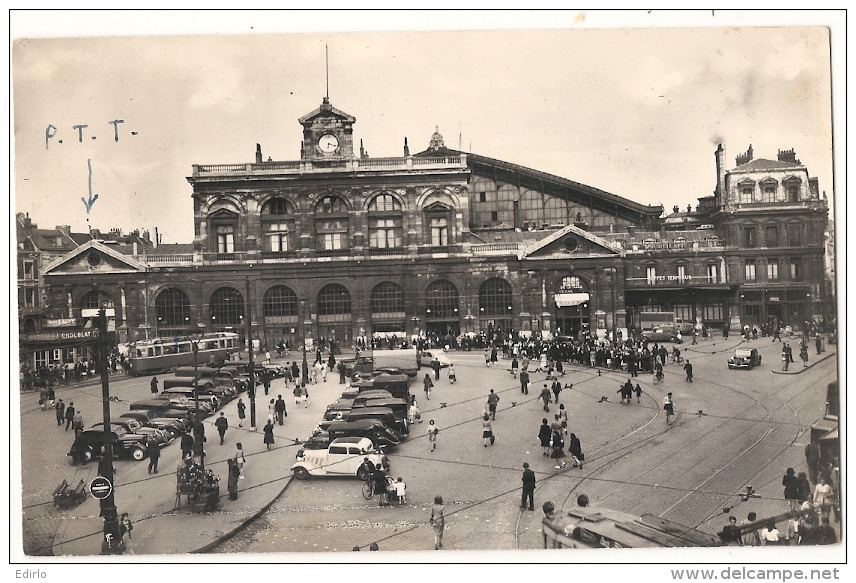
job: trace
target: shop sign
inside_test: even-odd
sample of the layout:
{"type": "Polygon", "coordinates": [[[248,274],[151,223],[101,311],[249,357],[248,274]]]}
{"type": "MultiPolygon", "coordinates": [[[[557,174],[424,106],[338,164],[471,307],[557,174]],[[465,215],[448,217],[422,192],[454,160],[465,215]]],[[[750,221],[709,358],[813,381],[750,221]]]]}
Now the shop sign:
{"type": "Polygon", "coordinates": [[[769,301],[772,302],[780,302],[780,296],[776,295],[770,295],[769,297],[769,301]]]}
{"type": "Polygon", "coordinates": [[[69,327],[78,325],[78,318],[63,318],[61,319],[46,319],[44,322],[44,327],[69,327]]]}
{"type": "Polygon", "coordinates": [[[50,342],[69,341],[92,340],[99,337],[99,331],[96,327],[95,329],[80,330],[57,332],[41,332],[22,334],[22,341],[33,342],[50,342]]]}

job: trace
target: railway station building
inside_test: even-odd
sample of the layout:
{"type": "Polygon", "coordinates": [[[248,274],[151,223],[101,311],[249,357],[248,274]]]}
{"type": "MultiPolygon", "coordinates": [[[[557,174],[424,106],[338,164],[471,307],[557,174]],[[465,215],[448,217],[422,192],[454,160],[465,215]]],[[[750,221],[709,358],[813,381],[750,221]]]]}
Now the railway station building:
{"type": "Polygon", "coordinates": [[[573,336],[584,330],[602,336],[638,326],[640,311],[674,311],[678,317],[715,328],[767,322],[772,317],[799,330],[809,322],[834,319],[824,267],[828,207],[826,197],[792,150],[780,150],[775,160],[755,159],[751,146],[729,171],[723,145],[714,152],[713,192],[685,210],[648,205],[565,178],[508,162],[448,148],[437,129],[422,150],[412,154],[405,136],[400,157],[370,158],[353,140],[356,118],[334,107],[325,96],[319,107],[298,120],[300,157],[290,161],[265,160],[261,144],[245,163],[193,165],[188,180],[194,220],[193,242],[152,246],[116,246],[95,237],[40,266],[49,318],[79,318],[83,309],[102,304],[114,307],[118,342],[183,334],[203,323],[206,331],[247,331],[269,349],[282,340],[296,346],[323,338],[349,347],[357,337],[394,333],[404,338],[420,334],[453,335],[494,331],[573,336]]]}

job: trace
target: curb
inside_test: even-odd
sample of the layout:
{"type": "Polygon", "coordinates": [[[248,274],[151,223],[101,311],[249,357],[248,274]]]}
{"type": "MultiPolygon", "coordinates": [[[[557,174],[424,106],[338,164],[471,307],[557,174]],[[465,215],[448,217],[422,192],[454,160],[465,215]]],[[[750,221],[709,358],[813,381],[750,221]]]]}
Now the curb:
{"type": "MultiPolygon", "coordinates": [[[[827,354],[817,359],[812,362],[807,366],[785,371],[783,370],[770,370],[771,374],[792,375],[799,374],[828,359],[837,356],[837,352],[828,352],[827,350],[827,354]]],[[[796,362],[791,364],[797,364],[796,362]]]]}

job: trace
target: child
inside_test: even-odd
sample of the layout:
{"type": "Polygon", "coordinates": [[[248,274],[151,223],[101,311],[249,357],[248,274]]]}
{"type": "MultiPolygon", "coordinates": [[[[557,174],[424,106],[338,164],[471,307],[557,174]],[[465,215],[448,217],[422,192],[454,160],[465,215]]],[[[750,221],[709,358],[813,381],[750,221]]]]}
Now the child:
{"type": "Polygon", "coordinates": [[[405,494],[406,489],[406,485],[403,481],[401,477],[398,477],[396,482],[394,484],[394,488],[396,496],[398,500],[399,505],[406,503],[405,494]]]}

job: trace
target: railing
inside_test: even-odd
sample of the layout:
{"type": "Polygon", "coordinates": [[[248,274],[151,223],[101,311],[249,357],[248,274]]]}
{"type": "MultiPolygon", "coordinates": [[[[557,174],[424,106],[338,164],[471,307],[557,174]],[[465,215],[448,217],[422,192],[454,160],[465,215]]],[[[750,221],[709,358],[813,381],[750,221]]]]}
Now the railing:
{"type": "Polygon", "coordinates": [[[175,264],[192,263],[193,259],[193,254],[149,254],[141,257],[142,262],[146,264],[175,264]]]}
{"type": "Polygon", "coordinates": [[[346,257],[350,255],[351,251],[350,249],[323,249],[316,251],[317,256],[322,257],[346,257]]]}
{"type": "Polygon", "coordinates": [[[722,249],[724,246],[721,240],[691,241],[678,241],[636,242],[625,243],[625,249],[629,252],[638,252],[658,250],[664,250],[668,251],[677,250],[685,251],[689,250],[693,251],[698,250],[722,249]]]}
{"type": "Polygon", "coordinates": [[[294,258],[298,256],[297,251],[265,251],[261,252],[261,259],[285,259],[294,258]]]}
{"type": "Polygon", "coordinates": [[[294,161],[286,161],[238,164],[215,164],[193,165],[193,176],[233,175],[238,174],[255,175],[288,174],[377,170],[406,170],[438,168],[466,168],[466,155],[459,155],[422,158],[418,157],[400,157],[366,158],[294,161]]]}
{"type": "Polygon", "coordinates": [[[219,253],[214,253],[208,252],[203,254],[203,259],[206,261],[238,261],[245,258],[246,254],[245,252],[219,253]]]}
{"type": "Polygon", "coordinates": [[[474,244],[470,246],[470,249],[473,254],[479,254],[503,252],[517,253],[520,248],[520,243],[516,242],[511,242],[509,243],[474,244]]]}
{"type": "Polygon", "coordinates": [[[369,247],[369,256],[396,256],[407,255],[409,252],[408,248],[404,247],[382,248],[377,248],[369,247]]]}

